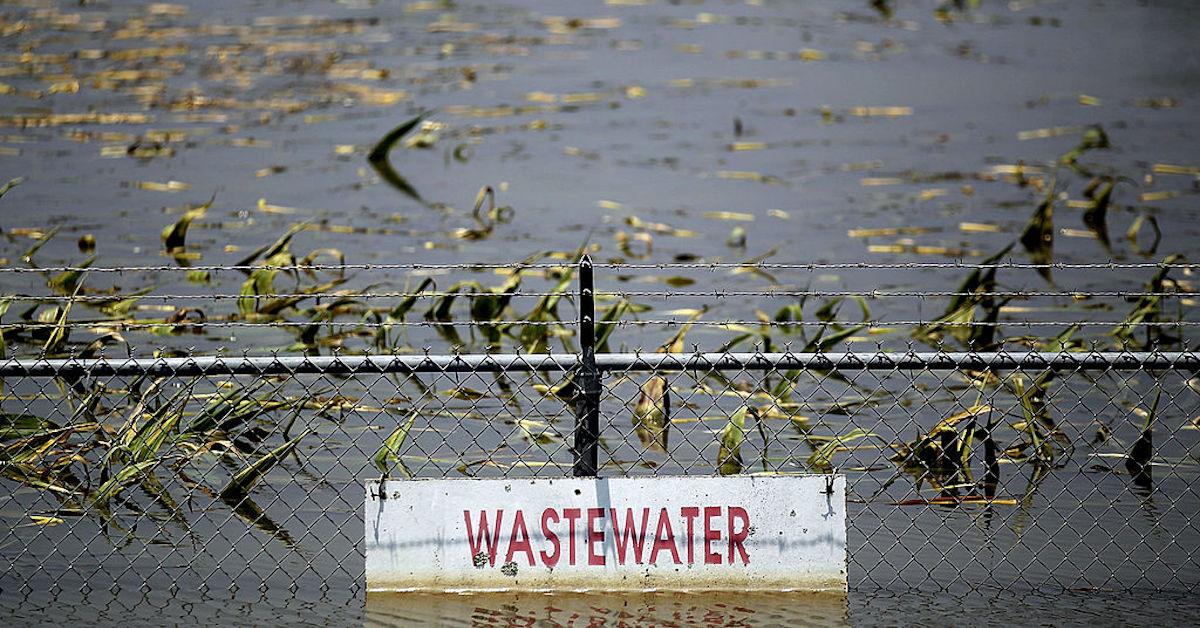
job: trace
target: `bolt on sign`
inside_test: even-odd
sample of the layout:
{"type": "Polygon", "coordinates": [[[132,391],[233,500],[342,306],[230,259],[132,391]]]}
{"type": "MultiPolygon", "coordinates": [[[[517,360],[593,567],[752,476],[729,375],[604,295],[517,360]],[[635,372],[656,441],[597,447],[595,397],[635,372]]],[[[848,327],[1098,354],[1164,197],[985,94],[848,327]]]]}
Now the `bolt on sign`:
{"type": "Polygon", "coordinates": [[[844,475],[806,475],[798,476],[412,480],[369,481],[366,486],[365,519],[366,580],[369,591],[638,590],[777,590],[846,591],[846,496],[844,475]]]}

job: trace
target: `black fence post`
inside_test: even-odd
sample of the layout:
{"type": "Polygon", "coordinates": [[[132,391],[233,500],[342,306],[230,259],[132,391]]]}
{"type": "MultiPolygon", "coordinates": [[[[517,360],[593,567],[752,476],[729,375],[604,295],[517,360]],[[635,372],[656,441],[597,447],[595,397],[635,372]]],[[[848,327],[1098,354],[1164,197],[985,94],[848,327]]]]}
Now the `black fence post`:
{"type": "Polygon", "coordinates": [[[580,359],[579,369],[576,374],[576,427],[574,435],[574,475],[578,477],[594,477],[598,472],[599,415],[601,390],[600,375],[595,363],[595,316],[593,267],[590,257],[586,254],[580,259],[578,269],[579,293],[579,325],[580,359]]]}

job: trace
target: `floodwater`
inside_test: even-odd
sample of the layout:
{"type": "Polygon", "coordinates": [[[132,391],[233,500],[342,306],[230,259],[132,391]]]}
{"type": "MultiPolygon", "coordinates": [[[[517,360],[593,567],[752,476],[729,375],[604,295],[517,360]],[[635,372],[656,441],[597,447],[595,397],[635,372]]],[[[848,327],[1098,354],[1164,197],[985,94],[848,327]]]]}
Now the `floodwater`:
{"type": "MultiPolygon", "coordinates": [[[[1190,1],[843,2],[610,0],[606,2],[276,1],[194,0],[182,2],[0,0],[0,181],[24,177],[0,199],[0,266],[16,266],[41,241],[30,262],[42,267],[83,263],[95,254],[95,266],[235,264],[304,221],[290,245],[297,259],[360,264],[508,262],[589,245],[596,260],[652,263],[734,261],[901,263],[984,259],[1015,240],[1048,190],[1056,190],[1052,259],[1057,262],[1157,261],[1174,252],[1196,260],[1200,117],[1200,5],[1190,1]],[[389,158],[408,190],[386,183],[366,158],[380,136],[424,110],[432,124],[415,145],[397,147],[389,158]],[[183,255],[164,255],[163,230],[211,198],[212,205],[190,225],[183,255]],[[1088,184],[1115,183],[1104,226],[1084,222],[1088,184]],[[507,211],[477,220],[470,210],[484,185],[507,211]],[[1062,162],[1097,124],[1109,144],[1062,162]]],[[[1200,577],[1190,551],[1163,530],[1192,530],[1194,468],[1170,470],[1154,494],[1137,494],[1082,453],[1065,476],[1052,476],[1042,493],[1079,498],[1060,509],[1052,499],[1000,513],[851,507],[852,588],[847,603],[785,596],[677,597],[368,598],[366,621],[384,624],[414,620],[515,625],[552,617],[551,606],[616,625],[679,622],[678,615],[745,624],[1096,623],[1124,615],[1149,623],[1177,621],[1198,611],[1190,597],[1152,592],[1161,587],[1190,591],[1200,577]],[[1145,546],[1108,552],[1094,534],[1070,548],[1052,541],[1095,519],[1145,546]],[[964,586],[983,580],[996,588],[927,593],[932,572],[964,586]],[[1169,562],[1167,578],[1138,582],[1142,556],[1169,562]],[[1016,556],[999,568],[978,553],[1016,556]],[[1149,592],[1119,592],[1131,580],[1149,592]]],[[[177,546],[98,536],[87,522],[67,536],[25,522],[32,491],[14,488],[0,509],[13,541],[0,543],[6,562],[0,605],[20,623],[61,623],[64,618],[139,625],[197,618],[255,623],[356,623],[363,620],[358,505],[357,474],[376,448],[350,444],[308,458],[319,472],[260,501],[296,533],[300,553],[201,499],[195,512],[215,513],[199,532],[252,556],[252,573],[220,562],[223,546],[190,563],[177,546]],[[47,587],[68,564],[96,577],[83,593],[47,587]],[[235,582],[246,575],[271,584],[269,592],[198,589],[204,578],[235,582]],[[23,589],[20,569],[42,562],[42,571],[23,589]],[[147,588],[143,569],[171,574],[147,588]],[[126,570],[113,573],[100,565],[115,555],[126,570]]],[[[946,268],[791,271],[774,277],[696,270],[598,273],[601,290],[952,289],[965,272],[946,268]]],[[[87,291],[173,295],[137,304],[130,315],[144,321],[194,307],[210,321],[236,320],[236,296],[246,277],[228,271],[190,282],[183,272],[90,274],[87,291]]],[[[297,338],[286,330],[213,327],[201,334],[124,330],[122,339],[143,355],[155,349],[297,351],[297,338]]],[[[1032,269],[1000,272],[999,285],[1011,290],[1137,290],[1153,272],[1147,269],[1055,271],[1052,285],[1032,269]]],[[[1122,300],[1054,298],[1010,306],[1001,320],[1119,321],[1130,307],[1122,300]]],[[[781,299],[646,296],[651,318],[680,317],[703,305],[714,320],[773,316],[781,299]]],[[[413,289],[422,277],[399,269],[359,270],[336,288],[359,292],[413,289]]],[[[932,299],[871,299],[871,318],[897,320],[939,314],[945,303],[932,299]]],[[[676,330],[619,328],[612,348],[655,347],[676,330]]],[[[1095,402],[1078,391],[1063,420],[1086,441],[1095,402]]],[[[0,274],[0,291],[42,295],[50,291],[43,276],[0,274]]],[[[1197,414],[1197,396],[1179,379],[1171,419],[1179,426],[1197,414]]],[[[416,327],[397,350],[450,349],[445,338],[416,327]]],[[[331,335],[302,349],[363,348],[363,334],[331,335]]],[[[726,329],[696,328],[687,340],[715,349],[734,336],[726,329]]],[[[1164,439],[1174,459],[1192,456],[1195,431],[1164,439]]],[[[464,276],[493,287],[503,278],[465,271],[436,276],[441,288],[464,276]]],[[[9,354],[36,354],[44,338],[8,337],[9,354]]],[[[911,337],[885,331],[851,341],[904,346],[911,337]]],[[[78,348],[112,330],[101,324],[74,334],[67,347],[78,348]]],[[[872,494],[892,472],[859,474],[861,494],[872,494]]],[[[1121,394],[1146,399],[1151,385],[1138,379],[1121,394]]],[[[1194,321],[1194,304],[1183,299],[1171,311],[1194,321]]],[[[46,320],[15,305],[4,316],[46,320]]],[[[80,306],[71,320],[109,316],[80,306]]],[[[1005,476],[1017,488],[1028,480],[1023,470],[1005,476]]],[[[1019,243],[1011,258],[1033,260],[1019,243]]]]}
{"type": "Polygon", "coordinates": [[[414,622],[443,626],[543,626],[547,627],[602,626],[820,626],[827,627],[849,626],[845,595],[789,593],[713,593],[702,594],[652,593],[623,595],[545,594],[538,593],[471,595],[383,594],[372,593],[367,595],[364,625],[374,627],[407,625],[414,622]]]}
{"type": "MultiPolygon", "coordinates": [[[[297,259],[333,264],[509,262],[589,244],[597,261],[944,262],[982,260],[1016,239],[1051,186],[1057,191],[1051,258],[1054,262],[1151,261],[1194,252],[1197,114],[1196,6],[1190,2],[963,2],[893,2],[889,20],[869,2],[824,3],[666,1],[559,4],[530,2],[287,2],[87,3],[25,0],[6,3],[0,102],[0,171],[26,181],[5,195],[0,258],[13,266],[54,225],[62,229],[32,256],[37,266],[82,263],[95,254],[95,265],[232,265],[307,220],[290,246],[297,259]],[[365,159],[375,141],[422,110],[436,127],[393,151],[390,163],[409,185],[408,194],[383,181],[365,159]],[[1097,177],[1116,182],[1102,228],[1083,223],[1086,187],[1097,177]],[[211,208],[192,222],[181,257],[164,256],[162,231],[211,198],[211,208]],[[1097,124],[1110,147],[1084,151],[1073,167],[1057,164],[1097,124]],[[483,186],[492,186],[502,213],[476,220],[471,207],[483,186]],[[82,252],[76,240],[94,234],[95,251],[82,252]]],[[[965,273],[948,270],[823,270],[757,275],[704,272],[612,273],[598,278],[600,289],[683,290],[951,290],[965,273]]],[[[133,346],[286,350],[295,340],[287,329],[213,328],[200,335],[127,334],[133,346]]],[[[237,294],[243,275],[217,271],[204,283],[188,282],[183,273],[90,275],[83,292],[153,288],[152,295],[237,294]]],[[[1031,269],[999,272],[1004,290],[1137,290],[1152,270],[1058,271],[1053,287],[1031,269]]],[[[1008,305],[1000,320],[1120,320],[1129,306],[1119,300],[1048,297],[1008,305]]],[[[708,320],[751,320],[756,307],[771,315],[785,302],[770,298],[642,298],[650,316],[709,306],[708,320]]],[[[872,298],[871,318],[886,321],[939,314],[946,298],[872,298]]],[[[141,316],[190,307],[215,320],[237,311],[233,300],[145,298],[132,312],[141,316]]],[[[421,277],[387,270],[355,272],[337,289],[391,291],[415,288],[421,277]]],[[[671,331],[621,328],[613,346],[653,346],[671,331]]],[[[11,290],[45,292],[44,277],[5,276],[11,290]]],[[[501,282],[487,274],[455,273],[437,279],[442,290],[464,275],[491,287],[501,282]]],[[[693,338],[715,347],[733,334],[699,327],[693,338]]],[[[436,336],[414,328],[411,347],[438,346],[436,336]]],[[[906,333],[873,335],[870,343],[904,343],[906,333]]],[[[1007,257],[1031,261],[1020,244],[1007,257]]],[[[848,304],[841,316],[861,318],[848,304]]]]}

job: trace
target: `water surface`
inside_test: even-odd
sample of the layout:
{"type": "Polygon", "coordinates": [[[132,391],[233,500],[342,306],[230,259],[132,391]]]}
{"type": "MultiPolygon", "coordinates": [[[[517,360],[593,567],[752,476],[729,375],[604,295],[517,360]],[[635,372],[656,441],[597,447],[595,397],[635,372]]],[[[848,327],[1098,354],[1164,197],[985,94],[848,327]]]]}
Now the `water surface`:
{"type": "MultiPolygon", "coordinates": [[[[298,257],[372,264],[506,262],[547,251],[572,252],[587,242],[597,260],[660,263],[676,261],[905,262],[981,260],[1016,239],[1047,190],[1056,189],[1053,260],[1061,262],[1157,261],[1174,252],[1196,257],[1200,50],[1194,44],[1200,8],[1191,1],[967,2],[962,10],[930,1],[895,2],[890,16],[866,2],[680,1],[539,2],[193,1],[175,3],[0,0],[0,178],[26,178],[0,200],[0,257],[11,267],[51,227],[61,228],[33,257],[40,266],[82,263],[79,237],[94,233],[96,265],[232,264],[306,220],[291,244],[298,257]],[[423,110],[439,125],[430,147],[398,148],[391,161],[421,199],[382,181],[365,157],[379,137],[423,110]],[[1084,189],[1097,176],[1118,180],[1103,234],[1083,222],[1084,189]],[[513,211],[477,240],[462,237],[482,185],[513,211]],[[184,262],[163,254],[162,230],[211,197],[214,204],[190,228],[184,262]],[[1111,147],[1084,152],[1073,169],[1059,161],[1097,124],[1111,147]]],[[[1197,508],[1193,466],[1172,466],[1147,493],[1082,452],[1063,472],[1034,483],[1026,467],[1005,472],[1016,507],[911,510],[886,502],[912,496],[912,483],[898,483],[878,503],[852,505],[850,621],[863,624],[1015,622],[1175,621],[1196,611],[1186,595],[1200,578],[1187,535],[1197,508]]],[[[390,417],[375,412],[326,428],[327,449],[306,452],[299,479],[266,488],[256,498],[290,537],[233,516],[210,496],[188,501],[197,522],[187,533],[147,518],[132,542],[89,519],[64,527],[30,527],[26,515],[53,501],[13,485],[0,507],[10,534],[0,603],[24,623],[61,623],[62,618],[133,624],[204,618],[252,623],[356,623],[362,619],[360,480],[381,436],[358,437],[390,417]]],[[[657,595],[620,598],[414,598],[367,604],[366,621],[516,622],[559,615],[550,606],[605,620],[678,621],[677,615],[756,625],[846,622],[845,607],[783,597],[693,598],[657,595]]],[[[602,288],[691,289],[948,290],[964,276],[962,269],[796,271],[775,277],[707,271],[600,272],[602,288]]],[[[189,283],[182,272],[90,274],[87,289],[202,295],[143,302],[134,314],[146,318],[194,305],[215,321],[237,310],[233,300],[246,276],[217,271],[208,283],[189,283]]],[[[890,375],[870,387],[920,392],[907,405],[822,417],[833,432],[868,421],[889,438],[932,426],[948,407],[972,402],[939,378],[890,375]]],[[[1148,377],[1092,385],[1078,377],[1056,391],[1063,424],[1083,450],[1098,415],[1128,418],[1117,438],[1136,439],[1129,408],[1152,393],[1148,377]]],[[[294,351],[295,333],[214,328],[203,334],[123,333],[136,354],[155,349],[294,351]]],[[[1002,270],[997,281],[1008,290],[1139,290],[1151,270],[1055,271],[1052,284],[1033,270],[1002,270]]],[[[1013,305],[1001,320],[1120,320],[1130,303],[1057,297],[1013,305]]],[[[656,316],[708,304],[712,319],[772,316],[785,299],[645,298],[656,316]]],[[[872,317],[895,320],[940,314],[944,300],[871,299],[872,317]]],[[[401,291],[422,279],[399,268],[354,272],[343,288],[401,291]]],[[[847,464],[861,496],[875,495],[891,472],[868,471],[879,454],[866,451],[847,464]]],[[[388,381],[312,381],[321,390],[387,397],[396,390],[388,381]]],[[[619,328],[612,348],[656,347],[676,330],[619,328]]],[[[1200,412],[1184,378],[1173,378],[1173,430],[1200,412]]],[[[635,385],[625,381],[607,402],[606,419],[625,427],[635,385]]],[[[1165,456],[1192,459],[1195,431],[1177,430],[1159,440],[1165,456]]],[[[0,275],[3,292],[47,294],[46,277],[0,275]]],[[[449,340],[416,328],[396,350],[451,349],[449,340]]],[[[700,450],[665,471],[710,473],[711,452],[700,450]]],[[[687,340],[714,349],[731,338],[730,330],[697,328],[687,340]]],[[[861,347],[908,345],[902,331],[852,338],[861,347]]],[[[461,271],[437,276],[442,288],[465,276],[498,286],[493,274],[461,271]]],[[[468,448],[488,426],[473,425],[444,442],[468,448]]],[[[834,382],[817,382],[807,394],[823,403],[841,392],[834,382]]],[[[353,335],[307,348],[319,352],[368,342],[353,335]]],[[[107,329],[75,333],[68,346],[80,349],[107,329]]],[[[431,461],[418,474],[451,474],[455,465],[431,461]]],[[[33,354],[42,344],[17,342],[10,352],[33,354]]],[[[1179,303],[1177,316],[1194,321],[1194,303],[1179,303]]],[[[636,455],[622,436],[615,457],[636,455]]],[[[557,404],[540,419],[562,420],[557,404]]],[[[82,306],[73,317],[101,316],[82,306]]],[[[1030,260],[1019,244],[1011,258],[1030,260]]]]}

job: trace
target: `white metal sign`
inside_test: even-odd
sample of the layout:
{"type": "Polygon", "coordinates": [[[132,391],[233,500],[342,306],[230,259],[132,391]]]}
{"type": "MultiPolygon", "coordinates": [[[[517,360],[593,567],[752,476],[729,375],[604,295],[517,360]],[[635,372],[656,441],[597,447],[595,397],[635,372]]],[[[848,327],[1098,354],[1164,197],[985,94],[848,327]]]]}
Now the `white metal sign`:
{"type": "Polygon", "coordinates": [[[846,497],[844,476],[801,476],[669,477],[518,479],[391,480],[367,482],[365,507],[366,573],[368,591],[637,590],[846,590],[846,497]]]}

